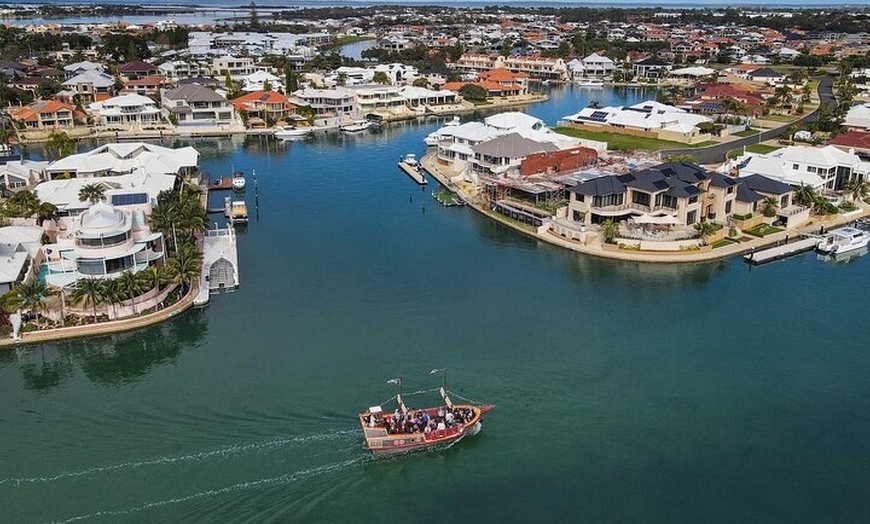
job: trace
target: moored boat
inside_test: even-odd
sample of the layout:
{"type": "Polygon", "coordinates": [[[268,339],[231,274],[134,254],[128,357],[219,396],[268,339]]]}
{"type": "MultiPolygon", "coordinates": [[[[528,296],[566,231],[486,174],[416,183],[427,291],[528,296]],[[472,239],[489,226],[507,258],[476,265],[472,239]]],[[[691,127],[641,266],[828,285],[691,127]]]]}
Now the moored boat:
{"type": "Polygon", "coordinates": [[[369,120],[359,120],[348,124],[340,126],[340,131],[351,133],[364,131],[369,129],[375,126],[375,124],[369,120]]]}
{"type": "Polygon", "coordinates": [[[303,137],[308,135],[314,130],[310,127],[299,127],[292,125],[284,125],[276,128],[274,134],[275,138],[281,139],[303,137]]]}
{"type": "Polygon", "coordinates": [[[246,180],[242,171],[234,171],[231,182],[234,190],[240,190],[244,189],[246,184],[246,180]]]}
{"type": "Polygon", "coordinates": [[[245,200],[233,200],[229,197],[225,197],[225,215],[232,224],[239,223],[244,223],[248,222],[248,214],[245,200]]]}
{"type": "MultiPolygon", "coordinates": [[[[366,448],[374,454],[387,454],[438,447],[455,443],[467,436],[471,436],[479,432],[482,426],[482,415],[496,407],[492,405],[453,404],[444,385],[438,390],[441,396],[442,404],[432,407],[413,409],[406,407],[401,391],[401,379],[397,378],[388,382],[399,386],[399,393],[396,397],[396,408],[392,413],[385,411],[382,406],[374,406],[359,414],[359,418],[366,442],[366,448]]],[[[443,372],[446,385],[446,370],[433,370],[432,373],[443,372]]]]}
{"type": "Polygon", "coordinates": [[[575,85],[582,87],[604,87],[604,81],[600,79],[586,78],[588,79],[578,79],[574,81],[575,85]]]}
{"type": "Polygon", "coordinates": [[[870,233],[853,227],[844,227],[829,231],[817,244],[816,249],[823,253],[834,255],[841,254],[867,247],[870,242],[870,233]]]}

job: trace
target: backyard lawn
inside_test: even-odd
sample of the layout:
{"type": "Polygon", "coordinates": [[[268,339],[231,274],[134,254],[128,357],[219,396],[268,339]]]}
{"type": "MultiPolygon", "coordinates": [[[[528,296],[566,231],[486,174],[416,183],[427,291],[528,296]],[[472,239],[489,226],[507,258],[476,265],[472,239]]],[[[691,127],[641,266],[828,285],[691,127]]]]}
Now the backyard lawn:
{"type": "Polygon", "coordinates": [[[760,132],[756,129],[750,128],[743,131],[738,132],[733,134],[733,136],[744,137],[754,136],[758,134],[760,132]]]}
{"type": "Polygon", "coordinates": [[[777,146],[773,146],[762,144],[754,144],[746,146],[746,151],[754,153],[766,154],[777,150],[781,148],[777,146]]]}
{"type": "Polygon", "coordinates": [[[792,115],[767,115],[758,118],[761,120],[773,121],[780,122],[784,122],[786,123],[795,121],[800,117],[792,115]]]}
{"type": "Polygon", "coordinates": [[[769,235],[783,231],[783,229],[771,226],[767,224],[760,224],[750,229],[743,232],[758,237],[764,237],[769,235]]]}
{"type": "Polygon", "coordinates": [[[678,142],[661,140],[650,138],[625,135],[613,133],[597,132],[566,127],[557,127],[554,131],[568,136],[604,142],[608,143],[608,149],[613,150],[647,150],[651,151],[665,149],[696,148],[715,144],[715,142],[709,141],[691,145],[678,142]]]}

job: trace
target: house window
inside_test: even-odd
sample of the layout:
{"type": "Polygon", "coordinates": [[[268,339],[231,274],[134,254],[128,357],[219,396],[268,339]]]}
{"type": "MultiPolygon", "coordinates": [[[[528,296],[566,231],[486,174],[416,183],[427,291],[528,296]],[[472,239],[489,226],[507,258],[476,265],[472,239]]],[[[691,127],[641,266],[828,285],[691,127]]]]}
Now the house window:
{"type": "Polygon", "coordinates": [[[576,201],[581,202],[585,202],[585,195],[583,194],[579,194],[575,193],[574,196],[575,194],[576,201]]]}
{"type": "Polygon", "coordinates": [[[725,214],[730,214],[731,212],[732,204],[732,200],[731,202],[730,200],[725,203],[725,209],[724,207],[725,214]]]}
{"type": "Polygon", "coordinates": [[[698,202],[698,197],[697,195],[695,196],[691,196],[688,200],[689,204],[693,204],[698,202]]]}
{"type": "Polygon", "coordinates": [[[808,166],[807,170],[811,173],[815,173],[817,172],[817,168],[813,166],[808,166]]]}
{"type": "Polygon", "coordinates": [[[793,170],[797,170],[799,169],[799,165],[797,164],[793,164],[792,168],[793,170]]]}
{"type": "Polygon", "coordinates": [[[691,225],[695,223],[697,218],[697,211],[694,210],[687,213],[686,223],[687,225],[691,225]]]}
{"type": "Polygon", "coordinates": [[[633,203],[649,207],[651,199],[649,194],[636,191],[632,191],[632,201],[633,203]]]}
{"type": "Polygon", "coordinates": [[[672,209],[676,209],[678,205],[678,202],[676,197],[668,195],[663,195],[662,202],[662,206],[672,209]]]}
{"type": "Polygon", "coordinates": [[[789,204],[789,196],[788,194],[781,196],[780,203],[780,209],[788,208],[789,204]]]}
{"type": "Polygon", "coordinates": [[[730,186],[729,188],[728,186],[726,193],[728,194],[732,194],[734,191],[734,186],[730,186]]]}

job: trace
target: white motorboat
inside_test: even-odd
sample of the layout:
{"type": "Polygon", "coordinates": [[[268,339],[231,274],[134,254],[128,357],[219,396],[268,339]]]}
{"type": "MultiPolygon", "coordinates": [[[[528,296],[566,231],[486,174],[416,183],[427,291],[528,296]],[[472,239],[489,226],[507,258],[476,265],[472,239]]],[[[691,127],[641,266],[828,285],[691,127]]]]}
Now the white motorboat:
{"type": "Polygon", "coordinates": [[[402,157],[400,161],[401,162],[408,165],[412,167],[418,167],[419,163],[414,153],[409,153],[402,157]]]}
{"type": "Polygon", "coordinates": [[[816,247],[820,252],[832,255],[837,255],[867,247],[870,242],[870,233],[853,227],[843,227],[828,232],[818,243],[816,247]]]}
{"type": "Polygon", "coordinates": [[[234,171],[231,181],[233,189],[240,190],[244,189],[246,184],[246,180],[242,171],[234,171]]]}
{"type": "Polygon", "coordinates": [[[375,124],[368,120],[359,120],[348,124],[340,126],[340,131],[345,132],[351,133],[364,131],[372,128],[375,124]]]}
{"type": "Polygon", "coordinates": [[[445,127],[459,126],[461,122],[460,121],[460,117],[456,114],[453,118],[444,124],[445,127]]]}
{"type": "Polygon", "coordinates": [[[582,87],[603,87],[604,85],[603,80],[599,79],[585,78],[587,79],[579,79],[574,81],[575,85],[582,87]]]}
{"type": "Polygon", "coordinates": [[[308,126],[304,127],[299,127],[292,125],[287,125],[276,128],[274,134],[276,138],[280,139],[304,137],[305,136],[312,132],[312,128],[308,126]]]}

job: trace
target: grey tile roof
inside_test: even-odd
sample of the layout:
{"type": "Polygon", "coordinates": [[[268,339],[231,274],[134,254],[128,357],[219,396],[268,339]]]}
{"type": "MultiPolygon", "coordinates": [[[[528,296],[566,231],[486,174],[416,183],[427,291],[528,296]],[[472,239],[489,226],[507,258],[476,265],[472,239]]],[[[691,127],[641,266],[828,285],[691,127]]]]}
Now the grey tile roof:
{"type": "Polygon", "coordinates": [[[599,196],[623,193],[625,190],[625,186],[616,176],[608,175],[585,181],[569,189],[569,191],[579,194],[591,196],[599,196]]]}
{"type": "Polygon", "coordinates": [[[492,157],[513,158],[521,158],[536,153],[557,151],[559,148],[552,143],[540,142],[523,137],[517,133],[511,133],[506,135],[500,136],[473,146],[472,149],[475,153],[492,157]]]}
{"type": "Polygon", "coordinates": [[[756,174],[740,178],[740,182],[746,185],[752,190],[764,193],[776,195],[782,195],[791,192],[792,188],[787,184],[759,174],[756,174]]]}
{"type": "Polygon", "coordinates": [[[225,98],[209,88],[196,84],[187,84],[168,91],[163,94],[164,98],[172,100],[183,100],[189,102],[226,102],[225,98]]]}

